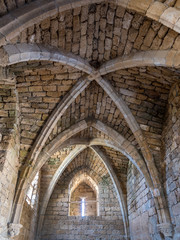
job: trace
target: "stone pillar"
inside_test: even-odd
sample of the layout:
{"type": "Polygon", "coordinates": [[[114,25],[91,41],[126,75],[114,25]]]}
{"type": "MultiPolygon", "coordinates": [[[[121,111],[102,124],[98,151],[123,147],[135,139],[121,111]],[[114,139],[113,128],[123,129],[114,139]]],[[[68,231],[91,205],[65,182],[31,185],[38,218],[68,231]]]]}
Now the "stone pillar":
{"type": "MultiPolygon", "coordinates": [[[[19,141],[19,135],[18,112],[18,98],[16,90],[16,80],[14,76],[10,74],[7,68],[0,67],[0,129],[0,214],[1,218],[0,225],[0,239],[3,240],[8,239],[9,231],[13,231],[11,225],[11,229],[9,229],[8,222],[10,221],[12,205],[14,197],[15,190],[18,173],[19,163],[18,159],[19,155],[20,142],[19,141]]],[[[14,232],[17,232],[17,227],[16,230],[14,228],[14,232]]]]}
{"type": "Polygon", "coordinates": [[[180,173],[179,169],[180,153],[180,83],[176,83],[172,85],[169,96],[168,105],[168,109],[163,134],[163,140],[165,148],[165,157],[164,155],[166,178],[164,184],[166,192],[168,203],[168,207],[170,210],[171,219],[173,227],[173,240],[180,240],[180,200],[178,196],[179,188],[179,183],[180,173]]]}

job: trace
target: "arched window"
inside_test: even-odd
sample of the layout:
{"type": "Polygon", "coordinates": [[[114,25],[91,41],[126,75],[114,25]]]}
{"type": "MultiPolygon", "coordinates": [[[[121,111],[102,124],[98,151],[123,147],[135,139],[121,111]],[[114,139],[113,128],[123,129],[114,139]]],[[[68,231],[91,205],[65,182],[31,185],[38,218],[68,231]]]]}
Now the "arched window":
{"type": "Polygon", "coordinates": [[[33,208],[35,204],[37,195],[38,181],[39,177],[39,173],[37,173],[35,177],[31,183],[26,195],[26,202],[33,208]]]}
{"type": "Polygon", "coordinates": [[[98,209],[97,211],[98,205],[98,201],[97,194],[92,188],[89,184],[83,181],[75,188],[71,194],[70,199],[69,205],[70,207],[69,215],[72,216],[83,216],[81,217],[88,216],[97,216],[98,214],[97,215],[98,209]]]}

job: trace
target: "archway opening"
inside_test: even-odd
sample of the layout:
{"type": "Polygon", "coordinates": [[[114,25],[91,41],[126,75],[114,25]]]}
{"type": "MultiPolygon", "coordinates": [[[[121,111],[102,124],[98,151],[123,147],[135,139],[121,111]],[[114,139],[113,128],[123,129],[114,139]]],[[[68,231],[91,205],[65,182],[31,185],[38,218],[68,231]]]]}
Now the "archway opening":
{"type": "Polygon", "coordinates": [[[97,216],[97,209],[98,201],[96,192],[85,182],[81,182],[72,193],[70,199],[70,203],[69,205],[70,209],[69,214],[70,212],[70,216],[79,216],[83,217],[88,216],[97,216]]]}

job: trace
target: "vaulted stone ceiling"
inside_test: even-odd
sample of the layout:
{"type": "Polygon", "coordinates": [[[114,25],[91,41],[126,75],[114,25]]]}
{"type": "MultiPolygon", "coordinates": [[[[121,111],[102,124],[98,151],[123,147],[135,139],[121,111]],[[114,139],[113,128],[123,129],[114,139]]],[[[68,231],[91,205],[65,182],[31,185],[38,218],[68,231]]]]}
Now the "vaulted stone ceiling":
{"type": "MultiPolygon", "coordinates": [[[[36,170],[41,170],[42,178],[42,184],[47,187],[42,187],[40,197],[42,202],[47,189],[57,170],[63,162],[77,146],[82,145],[87,147],[72,160],[60,177],[59,181],[74,175],[79,171],[87,172],[97,180],[109,174],[107,168],[91,147],[98,146],[98,150],[109,160],[114,174],[121,183],[121,188],[125,196],[127,191],[126,186],[129,161],[130,159],[149,181],[150,188],[159,186],[158,177],[151,176],[154,170],[154,162],[160,177],[162,172],[162,133],[170,89],[174,83],[178,82],[180,74],[178,56],[176,66],[176,51],[179,51],[180,39],[178,32],[164,25],[162,21],[157,21],[129,7],[125,8],[114,3],[98,1],[98,3],[89,4],[53,14],[49,17],[37,19],[13,37],[9,38],[8,43],[10,47],[6,46],[1,50],[9,56],[7,70],[16,78],[15,82],[18,96],[20,121],[20,162],[23,174],[25,166],[34,166],[32,177],[36,170]],[[68,59],[64,65],[61,61],[51,60],[47,52],[52,52],[59,57],[57,48],[64,51],[66,59],[66,53],[73,53],[73,59],[85,63],[82,69],[68,59]],[[46,60],[42,61],[43,52],[38,52],[35,60],[24,50],[28,46],[32,47],[32,55],[37,53],[33,48],[41,49],[42,45],[48,56],[46,60]],[[28,61],[16,60],[13,54],[18,55],[16,51],[28,58],[28,61]],[[56,114],[66,100],[67,96],[70,98],[67,104],[60,113],[56,114]],[[145,65],[135,63],[139,61],[138,53],[142,54],[141,61],[146,60],[145,65]],[[173,53],[175,57],[170,62],[165,58],[173,53]],[[78,82],[88,80],[82,87],[77,86],[78,82]],[[75,87],[77,91],[75,95],[68,95],[75,87]],[[120,62],[116,68],[116,60],[120,62]],[[148,59],[143,56],[147,53],[148,59]],[[13,49],[12,44],[17,44],[13,49]],[[134,56],[134,61],[130,62],[134,56]]],[[[1,16],[22,5],[28,6],[29,1],[15,1],[2,1],[2,7],[0,12],[1,16]]],[[[176,6],[176,1],[169,1],[169,7],[176,6]]],[[[166,1],[158,1],[162,3],[166,1]]]]}

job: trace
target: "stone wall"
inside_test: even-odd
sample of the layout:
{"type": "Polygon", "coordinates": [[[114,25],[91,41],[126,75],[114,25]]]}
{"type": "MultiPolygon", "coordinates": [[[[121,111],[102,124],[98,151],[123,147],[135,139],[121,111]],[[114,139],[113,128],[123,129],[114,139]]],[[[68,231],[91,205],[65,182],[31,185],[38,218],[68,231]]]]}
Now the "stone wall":
{"type": "Polygon", "coordinates": [[[9,147],[7,151],[4,166],[4,168],[2,172],[0,172],[0,206],[1,204],[0,213],[1,218],[0,221],[0,239],[2,240],[6,239],[7,235],[7,224],[10,220],[10,215],[12,207],[15,189],[16,185],[18,170],[18,140],[17,135],[16,137],[12,142],[9,147]],[[17,145],[14,144],[17,143],[17,145]]]}
{"type": "Polygon", "coordinates": [[[22,224],[23,227],[21,228],[20,233],[18,236],[14,237],[14,239],[12,240],[34,240],[35,238],[37,223],[37,217],[39,205],[39,200],[40,182],[40,178],[39,176],[38,182],[35,202],[32,206],[25,200],[21,217],[20,224],[22,224]]]}
{"type": "Polygon", "coordinates": [[[119,204],[115,192],[113,185],[109,177],[102,180],[99,186],[100,212],[100,216],[95,217],[80,217],[68,216],[69,209],[68,198],[68,182],[66,178],[63,182],[61,178],[55,188],[48,205],[45,216],[44,224],[42,232],[41,240],[64,239],[62,240],[73,239],[111,239],[124,240],[124,227],[121,214],[119,204]]]}
{"type": "Polygon", "coordinates": [[[82,198],[86,199],[85,200],[85,216],[96,216],[97,214],[97,202],[96,195],[92,188],[84,182],[83,182],[72,192],[70,202],[70,216],[81,216],[82,201],[81,203],[82,198]]]}
{"type": "Polygon", "coordinates": [[[14,124],[16,120],[16,115],[15,117],[16,111],[16,105],[17,99],[15,85],[15,80],[10,78],[6,79],[6,74],[5,69],[0,69],[0,147],[0,171],[2,172],[4,165],[8,148],[10,147],[10,144],[14,127],[14,124]]]}
{"type": "Polygon", "coordinates": [[[7,80],[5,71],[1,69],[0,78],[0,207],[1,205],[0,212],[1,217],[0,222],[0,239],[6,239],[7,235],[7,224],[10,220],[10,215],[13,202],[14,194],[17,178],[18,169],[19,165],[18,160],[18,155],[20,144],[19,144],[18,121],[18,109],[17,92],[16,94],[14,79],[10,77],[7,80]]]}
{"type": "MultiPolygon", "coordinates": [[[[37,71],[30,70],[26,73],[23,69],[23,65],[18,65],[21,69],[22,73],[17,76],[17,89],[19,96],[19,101],[21,116],[20,127],[21,125],[21,140],[20,161],[23,162],[26,157],[31,146],[38,133],[52,111],[56,105],[71,88],[76,81],[81,75],[80,73],[72,68],[67,66],[63,66],[59,64],[51,65],[51,71],[46,64],[44,68],[40,63],[35,63],[37,71]]],[[[53,132],[57,134],[57,130],[56,128],[53,132]]]]}
{"type": "Polygon", "coordinates": [[[171,217],[173,225],[174,225],[175,233],[174,239],[176,240],[180,239],[180,194],[179,190],[180,184],[180,85],[176,84],[172,86],[169,97],[169,102],[166,120],[165,126],[163,134],[165,158],[164,166],[165,174],[164,184],[166,191],[168,202],[171,217]]]}
{"type": "Polygon", "coordinates": [[[129,167],[128,171],[127,192],[128,211],[130,227],[130,232],[131,240],[142,240],[161,239],[160,235],[158,234],[157,225],[157,216],[152,196],[147,186],[144,178],[132,164],[130,164],[129,167]]]}
{"type": "Polygon", "coordinates": [[[113,58],[139,50],[146,50],[151,49],[155,50],[160,48],[164,50],[172,48],[178,35],[179,34],[155,21],[153,21],[135,12],[110,3],[103,2],[99,4],[91,4],[71,10],[67,10],[41,21],[41,17],[39,22],[22,31],[18,36],[11,40],[12,43],[21,42],[40,43],[47,44],[64,49],[69,52],[72,52],[81,56],[82,57],[87,59],[97,66],[100,62],[110,60],[108,59],[113,58]]]}
{"type": "Polygon", "coordinates": [[[17,237],[13,238],[16,240],[30,240],[29,238],[31,227],[31,220],[33,216],[34,211],[33,210],[29,204],[25,201],[24,205],[21,219],[20,223],[23,225],[23,229],[22,227],[20,233],[17,237]]]}

